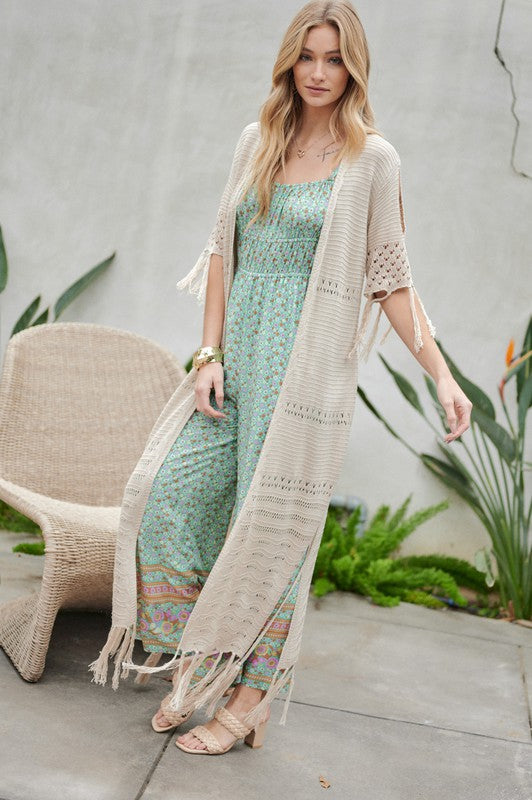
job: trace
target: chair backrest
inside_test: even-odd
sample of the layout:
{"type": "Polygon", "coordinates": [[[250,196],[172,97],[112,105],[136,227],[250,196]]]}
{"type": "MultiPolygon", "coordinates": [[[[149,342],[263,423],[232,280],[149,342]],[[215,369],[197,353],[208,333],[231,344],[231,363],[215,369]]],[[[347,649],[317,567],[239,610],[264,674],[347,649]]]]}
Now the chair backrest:
{"type": "Polygon", "coordinates": [[[175,356],[154,342],[124,330],[87,323],[56,323],[34,326],[13,336],[7,345],[0,384],[0,477],[40,493],[69,502],[103,506],[120,505],[126,483],[144,449],[151,430],[164,406],[187,373],[175,356]]]}

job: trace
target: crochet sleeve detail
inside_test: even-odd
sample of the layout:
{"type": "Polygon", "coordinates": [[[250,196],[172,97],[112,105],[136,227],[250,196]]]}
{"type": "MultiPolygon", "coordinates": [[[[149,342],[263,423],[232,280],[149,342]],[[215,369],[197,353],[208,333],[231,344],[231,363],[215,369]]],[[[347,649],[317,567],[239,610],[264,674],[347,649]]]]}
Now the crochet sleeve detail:
{"type": "Polygon", "coordinates": [[[399,240],[383,243],[368,251],[367,255],[366,280],[364,295],[375,300],[382,300],[389,296],[396,288],[412,286],[412,275],[404,240],[399,240]],[[385,291],[385,295],[373,297],[375,292],[385,291]]]}
{"type": "MultiPolygon", "coordinates": [[[[383,176],[377,175],[370,202],[368,225],[366,268],[366,279],[363,292],[366,300],[350,357],[355,350],[367,360],[375,340],[382,311],[382,302],[399,288],[408,288],[410,310],[413,323],[414,338],[413,343],[415,352],[419,352],[424,343],[415,302],[416,296],[425,319],[430,334],[434,339],[436,331],[415,288],[405,240],[405,222],[400,177],[400,161],[396,152],[393,167],[383,176]],[[367,331],[372,308],[377,303],[379,307],[372,331],[367,341],[364,341],[367,331]]],[[[391,322],[379,343],[383,344],[392,327],[391,322]]]]}
{"type": "Polygon", "coordinates": [[[176,284],[178,290],[186,290],[191,294],[196,295],[198,301],[201,305],[205,299],[210,263],[211,254],[223,255],[224,236],[226,216],[229,203],[238,182],[241,165],[246,151],[247,132],[251,129],[252,125],[248,125],[243,129],[236,146],[229,175],[221,197],[214,225],[207,239],[206,243],[195,264],[189,272],[181,279],[176,284]]]}
{"type": "Polygon", "coordinates": [[[210,253],[214,253],[223,256],[224,225],[225,221],[225,209],[221,203],[217,213],[216,221],[210,237],[211,244],[209,249],[210,253]]]}

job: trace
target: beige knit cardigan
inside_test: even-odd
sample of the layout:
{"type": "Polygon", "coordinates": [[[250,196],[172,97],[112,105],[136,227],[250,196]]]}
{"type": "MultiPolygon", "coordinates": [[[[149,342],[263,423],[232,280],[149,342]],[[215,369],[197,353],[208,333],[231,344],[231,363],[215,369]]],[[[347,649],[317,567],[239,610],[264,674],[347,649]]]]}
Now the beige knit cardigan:
{"type": "MultiPolygon", "coordinates": [[[[305,555],[298,577],[298,591],[291,623],[274,676],[265,697],[245,719],[252,726],[286,683],[290,685],[280,724],[285,721],[299,651],[311,579],[330,498],[342,466],[352,421],[357,388],[359,354],[368,355],[377,332],[381,305],[369,340],[363,343],[372,306],[401,286],[409,289],[415,351],[424,344],[414,302],[414,288],[405,243],[405,230],[400,182],[400,159],[394,147],[379,134],[370,134],[359,158],[341,161],[331,191],[290,358],[250,487],[237,517],[229,525],[225,543],[189,617],[175,655],[159,667],[153,653],[142,665],[131,662],[136,633],[136,541],[151,485],[172,444],[195,409],[194,383],[198,371],[190,371],[171,397],[156,422],[143,453],[125,488],[116,549],[111,630],[99,657],[89,665],[95,683],[105,684],[109,656],[115,656],[113,688],[133,669],[143,674],[179,667],[180,677],[169,707],[183,712],[206,705],[210,714],[275,617],[275,605],[305,555]],[[212,655],[214,664],[203,679],[193,685],[189,678],[206,655],[212,655]],[[189,668],[184,671],[182,654],[193,656],[189,668]],[[359,315],[362,293],[367,298],[360,325],[359,315]],[[377,299],[373,294],[382,289],[387,294],[377,299]]],[[[233,277],[236,251],[235,216],[249,163],[260,138],[259,122],[247,124],[240,136],[215,223],[205,246],[194,267],[176,286],[196,295],[200,303],[204,302],[211,253],[223,255],[225,304],[226,310],[233,277]]],[[[420,301],[432,337],[436,332],[420,301]]],[[[221,344],[225,344],[225,324],[221,344]]]]}

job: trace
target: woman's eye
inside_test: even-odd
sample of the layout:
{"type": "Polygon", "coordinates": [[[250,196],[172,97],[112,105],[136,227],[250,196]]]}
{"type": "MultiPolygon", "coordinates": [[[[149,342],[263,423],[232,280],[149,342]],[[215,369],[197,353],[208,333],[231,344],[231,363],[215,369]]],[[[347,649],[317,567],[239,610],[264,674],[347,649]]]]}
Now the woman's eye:
{"type": "MultiPolygon", "coordinates": [[[[333,57],[329,60],[336,65],[343,63],[341,57],[333,57]]],[[[301,54],[300,56],[300,60],[306,60],[312,58],[307,54],[301,54]]]]}

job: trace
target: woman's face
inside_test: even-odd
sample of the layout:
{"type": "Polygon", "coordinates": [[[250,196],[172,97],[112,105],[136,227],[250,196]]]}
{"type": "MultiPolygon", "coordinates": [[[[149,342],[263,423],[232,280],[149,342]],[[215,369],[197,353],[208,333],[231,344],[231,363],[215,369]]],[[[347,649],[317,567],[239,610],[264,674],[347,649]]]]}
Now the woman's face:
{"type": "Polygon", "coordinates": [[[328,23],[311,28],[308,33],[298,60],[293,67],[293,72],[296,89],[304,102],[313,107],[322,107],[337,103],[345,90],[349,77],[349,73],[342,60],[339,48],[339,36],[336,28],[328,23]],[[311,87],[319,87],[323,91],[313,91],[311,87]]]}

